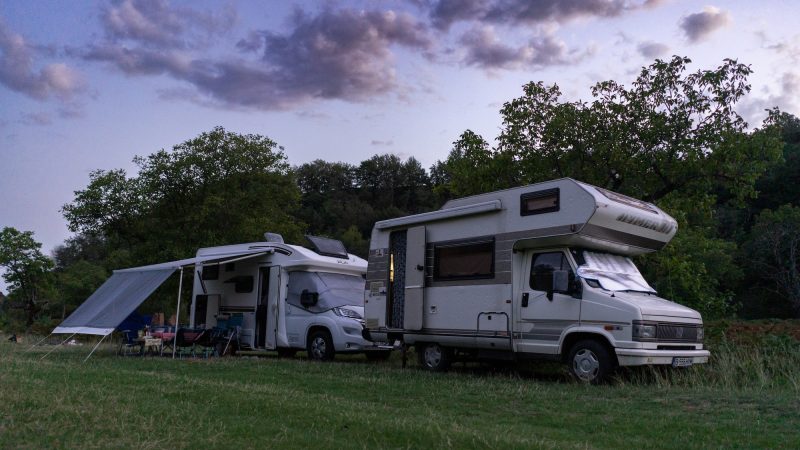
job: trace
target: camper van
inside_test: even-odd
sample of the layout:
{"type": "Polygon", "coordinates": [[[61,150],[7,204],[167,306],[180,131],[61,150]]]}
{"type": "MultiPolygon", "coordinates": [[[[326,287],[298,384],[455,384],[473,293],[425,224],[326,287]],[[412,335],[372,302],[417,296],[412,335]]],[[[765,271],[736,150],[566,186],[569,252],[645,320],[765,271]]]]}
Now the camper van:
{"type": "Polygon", "coordinates": [[[557,359],[566,363],[575,379],[592,383],[604,380],[619,366],[654,365],[688,366],[708,362],[709,352],[703,348],[703,323],[699,312],[660,297],[639,271],[630,257],[662,249],[677,232],[677,222],[655,205],[568,178],[448,201],[440,210],[377,222],[371,236],[365,299],[365,337],[375,341],[399,341],[414,348],[424,369],[443,371],[456,359],[557,359]]]}
{"type": "Polygon", "coordinates": [[[364,278],[366,271],[366,261],[347,252],[340,241],[307,235],[312,248],[284,244],[281,235],[266,233],[266,242],[260,242],[198,249],[195,268],[190,320],[195,327],[211,328],[225,323],[229,327],[236,325],[239,348],[249,350],[276,350],[280,355],[290,356],[302,349],[307,350],[310,359],[329,360],[337,353],[352,353],[365,352],[370,359],[387,358],[392,347],[366,341],[362,336],[363,322],[364,278]]]}

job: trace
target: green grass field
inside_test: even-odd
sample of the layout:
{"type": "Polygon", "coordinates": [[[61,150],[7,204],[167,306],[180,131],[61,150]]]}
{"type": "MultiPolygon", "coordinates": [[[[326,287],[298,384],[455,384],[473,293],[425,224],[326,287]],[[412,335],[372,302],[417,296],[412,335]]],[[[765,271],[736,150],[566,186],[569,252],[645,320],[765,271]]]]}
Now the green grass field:
{"type": "Polygon", "coordinates": [[[457,367],[445,374],[427,374],[413,367],[401,369],[398,354],[386,363],[368,363],[363,356],[344,357],[333,363],[313,363],[301,358],[220,358],[204,360],[179,360],[114,356],[112,347],[103,347],[86,363],[82,362],[91,347],[64,347],[41,359],[53,346],[43,346],[25,354],[28,344],[0,343],[0,448],[283,448],[784,448],[800,448],[800,388],[790,378],[798,373],[767,370],[747,380],[712,381],[718,367],[696,368],[676,374],[653,371],[626,373],[616,382],[606,386],[581,386],[565,380],[559,367],[545,366],[546,370],[457,367]]]}

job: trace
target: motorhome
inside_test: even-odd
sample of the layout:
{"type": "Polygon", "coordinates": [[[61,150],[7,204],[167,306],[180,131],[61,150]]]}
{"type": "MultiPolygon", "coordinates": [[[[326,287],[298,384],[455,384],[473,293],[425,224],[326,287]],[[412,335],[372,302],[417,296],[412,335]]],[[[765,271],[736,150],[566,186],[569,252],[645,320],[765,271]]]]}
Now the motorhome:
{"type": "Polygon", "coordinates": [[[367,341],[362,336],[363,322],[364,278],[367,264],[365,260],[348,253],[340,241],[320,237],[308,236],[312,249],[285,244],[279,234],[266,233],[267,241],[198,249],[195,268],[190,320],[193,327],[212,328],[225,321],[227,327],[234,323],[238,326],[237,340],[242,349],[273,350],[284,356],[294,355],[298,350],[305,349],[310,359],[329,360],[337,353],[365,352],[369,358],[387,358],[392,347],[367,341]]]}
{"type": "Polygon", "coordinates": [[[400,341],[415,348],[422,366],[431,370],[444,370],[457,358],[495,358],[504,359],[547,358],[563,360],[574,377],[584,382],[601,382],[618,366],[653,365],[686,366],[708,362],[709,352],[703,348],[703,323],[699,312],[660,297],[634,265],[631,257],[662,249],[677,232],[677,222],[655,205],[588,184],[567,178],[448,201],[440,210],[377,222],[371,235],[365,299],[365,337],[377,341],[400,341]]]}

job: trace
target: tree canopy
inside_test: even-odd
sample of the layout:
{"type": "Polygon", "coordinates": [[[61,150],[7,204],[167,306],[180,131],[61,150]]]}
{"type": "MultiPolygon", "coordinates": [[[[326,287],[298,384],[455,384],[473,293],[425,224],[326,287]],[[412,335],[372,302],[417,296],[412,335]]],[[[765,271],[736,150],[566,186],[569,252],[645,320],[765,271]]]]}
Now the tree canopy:
{"type": "Polygon", "coordinates": [[[70,230],[81,234],[101,236],[112,246],[122,246],[130,251],[132,265],[185,257],[194,253],[198,247],[259,240],[266,231],[281,233],[289,239],[298,240],[304,226],[291,215],[299,205],[300,193],[281,147],[269,138],[258,135],[233,133],[218,127],[173,147],[171,151],[161,150],[146,157],[137,156],[134,161],[140,169],[136,175],[130,177],[122,170],[96,171],[91,173],[88,188],[75,192],[75,200],[62,208],[70,230]]]}
{"type": "Polygon", "coordinates": [[[688,58],[675,56],[669,61],[658,60],[643,69],[629,89],[613,80],[600,82],[592,87],[593,101],[562,101],[559,86],[530,82],[523,87],[523,95],[504,104],[500,112],[504,122],[495,148],[491,149],[484,138],[468,130],[455,142],[448,158],[436,167],[449,191],[459,196],[563,177],[570,177],[649,201],[658,201],[673,193],[696,195],[723,189],[734,194],[737,200],[754,197],[756,180],[780,154],[780,143],[775,126],[777,112],[773,111],[761,130],[748,131],[746,123],[735,110],[736,103],[751,89],[746,80],[752,69],[733,60],[727,60],[715,70],[703,70],[687,73],[688,58]]]}
{"type": "Polygon", "coordinates": [[[9,297],[12,302],[12,307],[24,310],[27,326],[32,325],[36,316],[48,299],[45,294],[48,290],[53,262],[41,252],[41,244],[33,239],[33,232],[27,231],[22,232],[12,227],[4,227],[0,233],[0,265],[4,270],[3,278],[10,288],[10,293],[9,297]]]}

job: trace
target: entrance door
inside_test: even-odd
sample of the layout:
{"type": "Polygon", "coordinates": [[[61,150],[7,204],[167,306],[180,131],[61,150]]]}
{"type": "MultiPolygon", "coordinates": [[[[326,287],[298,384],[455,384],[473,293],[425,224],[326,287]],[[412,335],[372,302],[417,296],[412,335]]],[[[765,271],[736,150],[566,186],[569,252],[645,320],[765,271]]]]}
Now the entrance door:
{"type": "Polygon", "coordinates": [[[260,285],[259,298],[256,313],[256,346],[259,348],[274,349],[276,345],[278,302],[280,290],[280,266],[271,266],[260,268],[260,285]]]}
{"type": "Polygon", "coordinates": [[[514,336],[515,335],[516,351],[547,354],[556,354],[562,333],[568,328],[579,324],[581,301],[566,292],[554,292],[552,299],[548,299],[543,283],[556,270],[568,271],[570,280],[574,280],[574,267],[568,254],[560,250],[555,251],[540,251],[530,252],[526,255],[525,276],[520,277],[521,284],[516,302],[517,317],[514,336]]]}
{"type": "Polygon", "coordinates": [[[387,327],[395,329],[403,329],[404,325],[405,296],[407,244],[407,230],[402,230],[398,231],[394,231],[390,234],[389,265],[387,297],[387,327]]]}
{"type": "Polygon", "coordinates": [[[424,225],[407,229],[405,284],[404,325],[404,329],[409,330],[421,330],[423,326],[423,294],[424,292],[426,231],[424,225]]]}

